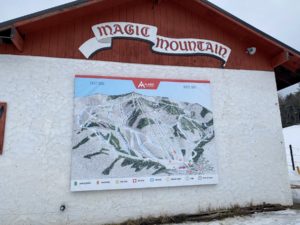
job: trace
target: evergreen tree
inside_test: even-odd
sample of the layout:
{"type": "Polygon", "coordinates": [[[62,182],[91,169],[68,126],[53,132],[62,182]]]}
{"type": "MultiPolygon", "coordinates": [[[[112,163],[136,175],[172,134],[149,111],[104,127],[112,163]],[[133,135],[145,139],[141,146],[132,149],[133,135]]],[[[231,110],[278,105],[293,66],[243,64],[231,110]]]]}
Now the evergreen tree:
{"type": "Polygon", "coordinates": [[[300,83],[298,89],[296,93],[292,93],[284,97],[279,96],[279,103],[281,115],[282,122],[282,126],[285,127],[291,126],[293,125],[300,124],[300,83]]]}

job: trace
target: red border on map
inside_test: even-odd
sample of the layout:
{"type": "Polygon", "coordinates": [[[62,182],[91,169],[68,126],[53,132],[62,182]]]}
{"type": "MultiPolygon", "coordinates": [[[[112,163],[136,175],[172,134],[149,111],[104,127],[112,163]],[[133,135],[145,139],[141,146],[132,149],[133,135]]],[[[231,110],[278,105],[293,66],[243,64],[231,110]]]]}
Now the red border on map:
{"type": "Polygon", "coordinates": [[[199,83],[210,83],[210,81],[208,80],[194,80],[176,79],[170,79],[152,78],[134,77],[126,77],[110,76],[106,76],[88,75],[75,75],[76,78],[95,78],[110,79],[127,80],[132,80],[132,81],[136,79],[141,80],[146,79],[155,80],[163,82],[182,82],[199,83]]]}
{"type": "Polygon", "coordinates": [[[113,77],[108,76],[104,76],[84,75],[75,75],[75,78],[88,78],[103,79],[107,79],[126,80],[132,80],[136,89],[149,89],[153,90],[157,89],[161,81],[162,82],[180,82],[199,83],[210,83],[210,81],[206,80],[189,80],[171,79],[167,79],[153,78],[149,78],[129,77],[119,77],[111,76],[113,77]]]}

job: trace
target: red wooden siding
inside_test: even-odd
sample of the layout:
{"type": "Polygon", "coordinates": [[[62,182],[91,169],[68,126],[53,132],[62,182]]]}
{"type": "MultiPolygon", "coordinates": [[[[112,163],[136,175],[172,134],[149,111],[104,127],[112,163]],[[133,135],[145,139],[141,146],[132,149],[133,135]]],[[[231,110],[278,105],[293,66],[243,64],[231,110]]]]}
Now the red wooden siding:
{"type": "MultiPolygon", "coordinates": [[[[84,57],[78,49],[80,45],[93,36],[91,26],[102,22],[125,21],[153,25],[158,27],[158,35],[177,38],[194,38],[214,40],[229,46],[232,50],[231,54],[225,68],[238,69],[263,70],[273,70],[271,63],[273,57],[281,52],[274,49],[271,44],[242,29],[229,21],[224,20],[220,15],[214,14],[199,4],[194,1],[186,0],[188,1],[165,0],[155,1],[150,0],[128,1],[106,1],[100,2],[95,5],[64,13],[64,14],[51,17],[28,23],[22,24],[18,27],[19,32],[24,35],[24,44],[23,51],[19,52],[13,45],[0,45],[0,53],[5,54],[9,54],[43,56],[69,58],[84,59],[84,57]],[[257,48],[257,52],[253,57],[245,53],[246,48],[254,46],[257,48]]],[[[113,49],[101,51],[91,57],[92,60],[97,60],[149,64],[206,67],[220,67],[222,63],[218,60],[214,58],[205,56],[185,56],[163,55],[151,52],[149,43],[135,40],[115,39],[113,42],[113,49]]]]}
{"type": "Polygon", "coordinates": [[[5,128],[6,116],[6,112],[7,104],[5,103],[1,103],[0,101],[0,155],[1,155],[3,151],[4,139],[5,128]]]}

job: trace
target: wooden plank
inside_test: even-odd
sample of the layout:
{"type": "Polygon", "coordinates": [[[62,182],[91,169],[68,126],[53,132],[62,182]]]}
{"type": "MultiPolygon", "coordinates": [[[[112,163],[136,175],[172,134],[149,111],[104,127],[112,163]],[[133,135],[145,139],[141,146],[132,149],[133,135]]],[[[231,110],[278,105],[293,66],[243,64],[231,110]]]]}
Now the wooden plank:
{"type": "Polygon", "coordinates": [[[300,69],[300,65],[299,65],[296,60],[295,62],[291,56],[291,59],[282,64],[282,66],[289,70],[293,72],[291,75],[293,75],[293,76],[297,74],[298,70],[300,69]]]}
{"type": "Polygon", "coordinates": [[[12,28],[11,39],[14,45],[19,51],[23,51],[24,41],[21,35],[20,34],[17,30],[18,29],[12,28]]]}
{"type": "Polygon", "coordinates": [[[7,107],[7,103],[1,102],[0,103],[0,155],[1,155],[3,151],[4,141],[5,128],[6,116],[7,107]]]}
{"type": "Polygon", "coordinates": [[[274,56],[271,62],[272,69],[273,68],[274,68],[280,65],[281,65],[286,62],[289,61],[290,57],[289,58],[289,53],[287,51],[283,51],[278,54],[279,55],[274,56]]]}

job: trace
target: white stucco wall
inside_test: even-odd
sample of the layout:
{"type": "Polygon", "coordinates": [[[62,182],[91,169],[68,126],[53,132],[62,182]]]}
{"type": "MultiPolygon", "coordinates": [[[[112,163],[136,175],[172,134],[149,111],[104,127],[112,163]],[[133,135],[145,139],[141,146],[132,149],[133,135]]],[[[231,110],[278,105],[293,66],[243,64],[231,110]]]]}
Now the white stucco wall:
{"type": "Polygon", "coordinates": [[[198,68],[144,65],[78,60],[0,55],[0,101],[8,101],[8,110],[4,149],[4,153],[0,158],[0,224],[95,224],[121,221],[142,216],[171,215],[181,213],[193,213],[210,208],[229,207],[235,204],[242,206],[249,204],[276,203],[287,205],[292,204],[289,186],[274,74],[270,72],[198,68]],[[73,95],[74,74],[133,76],[140,76],[189,79],[207,79],[211,81],[219,175],[219,181],[217,185],[129,190],[86,192],[70,192],[70,177],[73,95]],[[64,202],[67,207],[65,212],[60,212],[59,207],[64,202]]]}

